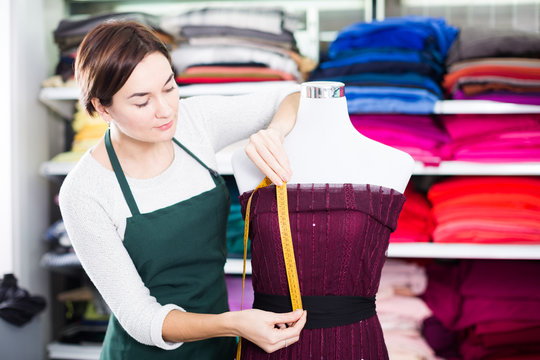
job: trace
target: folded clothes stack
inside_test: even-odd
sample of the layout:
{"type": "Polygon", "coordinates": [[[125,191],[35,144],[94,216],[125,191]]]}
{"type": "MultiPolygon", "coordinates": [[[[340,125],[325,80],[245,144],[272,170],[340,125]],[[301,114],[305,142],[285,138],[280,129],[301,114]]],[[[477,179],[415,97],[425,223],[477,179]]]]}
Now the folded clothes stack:
{"type": "Polygon", "coordinates": [[[484,114],[480,115],[464,114],[440,116],[440,120],[450,137],[450,141],[446,144],[444,153],[451,159],[462,161],[487,162],[527,162],[540,161],[540,114],[484,114]]]}
{"type": "Polygon", "coordinates": [[[55,43],[57,44],[60,54],[60,58],[55,71],[55,75],[46,80],[43,85],[47,87],[77,86],[74,80],[74,63],[78,47],[88,32],[98,25],[106,21],[117,20],[133,20],[148,26],[153,29],[155,33],[161,40],[170,45],[173,37],[164,32],[160,27],[160,18],[157,16],[140,12],[123,12],[121,13],[109,13],[82,18],[79,16],[70,18],[62,19],[53,33],[55,43]]]}
{"type": "Polygon", "coordinates": [[[176,74],[176,80],[179,85],[275,81],[301,81],[305,78],[301,75],[313,69],[313,64],[299,53],[293,33],[298,29],[300,24],[297,18],[278,9],[250,8],[204,8],[173,16],[164,16],[161,23],[162,27],[175,36],[178,46],[171,54],[176,74]]]}
{"type": "Polygon", "coordinates": [[[404,205],[398,221],[397,229],[390,235],[390,242],[393,243],[416,242],[430,242],[433,228],[433,222],[430,216],[430,205],[425,195],[417,191],[410,185],[406,189],[404,193],[407,200],[404,205]]]}
{"type": "Polygon", "coordinates": [[[383,332],[390,359],[397,360],[427,360],[436,358],[434,352],[422,337],[421,332],[423,321],[431,315],[431,311],[419,296],[426,290],[427,278],[424,268],[414,263],[396,259],[387,259],[382,269],[380,285],[376,296],[377,300],[377,313],[383,332]]]}
{"type": "Polygon", "coordinates": [[[406,152],[411,155],[414,159],[427,165],[437,165],[443,160],[448,159],[447,149],[450,138],[436,117],[425,115],[395,114],[351,114],[350,117],[352,123],[359,132],[369,138],[395,148],[406,152]]]}
{"type": "Polygon", "coordinates": [[[87,112],[82,110],[78,102],[76,104],[77,111],[75,112],[73,121],[71,125],[74,132],[74,137],[70,150],[56,155],[51,161],[54,162],[77,162],[84,154],[88,150],[98,143],[99,141],[104,135],[108,127],[107,123],[98,115],[90,116],[87,112]]]}
{"type": "Polygon", "coordinates": [[[484,177],[454,177],[446,179],[433,185],[428,192],[428,198],[432,204],[432,214],[435,225],[432,235],[433,242],[446,243],[540,244],[540,179],[536,177],[525,177],[513,176],[509,177],[488,176],[484,177]]]}
{"type": "Polygon", "coordinates": [[[346,94],[349,113],[393,113],[426,114],[433,113],[436,101],[443,98],[440,82],[445,71],[444,64],[447,53],[459,29],[446,24],[445,19],[416,16],[407,16],[368,23],[357,23],[343,29],[331,44],[328,53],[328,60],[322,61],[311,76],[311,80],[342,81],[346,86],[346,94]]]}
{"type": "Polygon", "coordinates": [[[423,297],[435,317],[425,319],[423,332],[425,337],[438,355],[448,359],[458,358],[467,360],[478,359],[540,359],[540,291],[537,285],[540,274],[540,265],[537,261],[481,260],[440,263],[435,262],[427,267],[428,285],[423,297]]]}
{"type": "Polygon", "coordinates": [[[459,34],[450,50],[446,61],[448,73],[445,77],[443,85],[447,93],[454,99],[476,99],[525,104],[540,105],[540,34],[508,29],[496,29],[480,27],[465,27],[460,29],[459,34]]]}

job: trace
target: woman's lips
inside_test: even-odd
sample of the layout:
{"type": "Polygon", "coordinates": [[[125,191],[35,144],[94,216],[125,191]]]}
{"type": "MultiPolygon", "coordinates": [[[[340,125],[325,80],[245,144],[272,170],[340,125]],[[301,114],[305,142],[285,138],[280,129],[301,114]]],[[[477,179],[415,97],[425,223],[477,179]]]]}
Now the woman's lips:
{"type": "Polygon", "coordinates": [[[172,120],[167,123],[158,127],[159,130],[167,130],[172,126],[173,122],[172,120]]]}

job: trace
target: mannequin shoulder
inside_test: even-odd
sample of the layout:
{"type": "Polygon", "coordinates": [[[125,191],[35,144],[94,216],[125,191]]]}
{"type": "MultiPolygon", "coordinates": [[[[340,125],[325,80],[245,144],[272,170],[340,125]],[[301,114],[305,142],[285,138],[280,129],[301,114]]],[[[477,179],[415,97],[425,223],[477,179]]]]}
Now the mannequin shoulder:
{"type": "Polygon", "coordinates": [[[412,172],[412,168],[414,165],[414,160],[412,156],[406,152],[373,140],[369,140],[369,146],[372,148],[376,155],[383,156],[386,161],[390,161],[394,162],[401,163],[406,167],[410,167],[412,172]]]}
{"type": "Polygon", "coordinates": [[[263,180],[265,176],[249,158],[242,147],[234,152],[231,159],[233,171],[236,183],[240,194],[253,189],[263,180]]]}

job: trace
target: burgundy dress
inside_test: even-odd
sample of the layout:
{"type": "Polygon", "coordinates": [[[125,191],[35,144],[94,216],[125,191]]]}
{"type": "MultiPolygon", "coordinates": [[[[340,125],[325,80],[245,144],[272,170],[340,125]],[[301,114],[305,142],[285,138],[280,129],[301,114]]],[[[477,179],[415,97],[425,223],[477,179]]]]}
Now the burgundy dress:
{"type": "MultiPolygon", "coordinates": [[[[290,222],[297,268],[302,296],[326,296],[331,295],[373,297],[377,292],[390,234],[395,229],[405,198],[402,194],[394,190],[379,186],[342,184],[291,184],[287,188],[290,222]]],[[[357,359],[372,360],[389,359],[378,317],[374,315],[364,320],[341,326],[302,330],[299,342],[270,354],[246,340],[242,339],[242,359],[357,359]]],[[[278,222],[275,185],[257,190],[253,197],[250,212],[250,238],[252,242],[252,278],[254,291],[265,294],[289,295],[278,222]]],[[[251,192],[247,192],[240,196],[243,216],[251,192]]]]}

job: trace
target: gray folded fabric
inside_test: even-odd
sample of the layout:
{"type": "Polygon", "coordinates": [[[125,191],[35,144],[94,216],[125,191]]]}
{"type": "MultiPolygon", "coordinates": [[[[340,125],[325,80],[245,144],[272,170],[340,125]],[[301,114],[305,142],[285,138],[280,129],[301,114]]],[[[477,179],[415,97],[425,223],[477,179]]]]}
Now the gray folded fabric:
{"type": "Polygon", "coordinates": [[[531,32],[507,29],[496,29],[481,27],[462,27],[456,39],[450,49],[446,61],[448,67],[458,61],[469,59],[488,57],[519,57],[540,58],[540,34],[531,32]]]}
{"type": "Polygon", "coordinates": [[[73,268],[80,269],[81,265],[80,261],[75,253],[73,252],[62,253],[62,254],[51,252],[43,254],[40,261],[40,265],[44,268],[53,270],[56,269],[69,268],[73,268]]]}
{"type": "Polygon", "coordinates": [[[216,45],[229,45],[252,46],[271,49],[271,51],[283,51],[287,52],[290,50],[299,52],[295,44],[265,40],[260,39],[248,38],[226,35],[228,36],[210,36],[192,37],[186,40],[189,45],[203,45],[207,46],[216,45]]]}
{"type": "Polygon", "coordinates": [[[540,68],[540,59],[522,58],[517,58],[502,57],[498,58],[481,58],[461,61],[454,63],[447,69],[448,74],[449,73],[473,66],[511,66],[533,68],[540,68]]]}
{"type": "Polygon", "coordinates": [[[205,8],[193,10],[179,15],[162,17],[161,27],[171,34],[178,35],[183,27],[190,25],[199,25],[228,26],[265,32],[279,34],[284,30],[291,32],[298,30],[300,26],[299,18],[293,15],[286,13],[279,8],[205,8]]]}
{"type": "Polygon", "coordinates": [[[191,25],[187,26],[184,26],[181,31],[181,35],[186,38],[210,36],[232,36],[236,37],[257,39],[293,45],[295,41],[293,34],[287,31],[283,31],[280,33],[271,33],[249,29],[244,29],[226,26],[213,26],[209,25],[201,26],[196,26],[191,25]]]}

